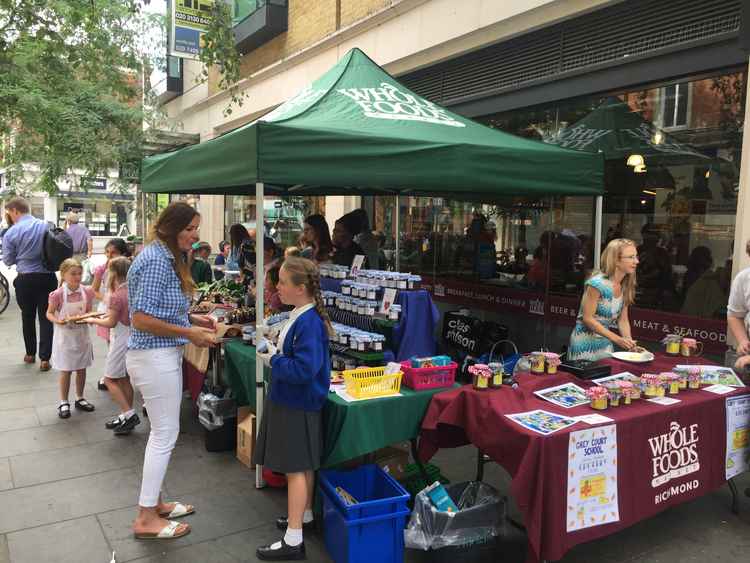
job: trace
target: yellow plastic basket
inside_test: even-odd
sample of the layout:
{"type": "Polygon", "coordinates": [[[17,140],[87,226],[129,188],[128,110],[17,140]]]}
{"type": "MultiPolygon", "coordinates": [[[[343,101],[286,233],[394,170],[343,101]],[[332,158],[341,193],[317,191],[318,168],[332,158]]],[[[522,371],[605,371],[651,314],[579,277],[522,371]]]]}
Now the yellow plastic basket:
{"type": "Polygon", "coordinates": [[[373,398],[395,394],[400,391],[402,376],[402,372],[398,372],[394,374],[384,375],[385,367],[375,367],[373,368],[360,368],[352,370],[347,370],[343,372],[345,386],[348,394],[356,399],[373,398]]]}

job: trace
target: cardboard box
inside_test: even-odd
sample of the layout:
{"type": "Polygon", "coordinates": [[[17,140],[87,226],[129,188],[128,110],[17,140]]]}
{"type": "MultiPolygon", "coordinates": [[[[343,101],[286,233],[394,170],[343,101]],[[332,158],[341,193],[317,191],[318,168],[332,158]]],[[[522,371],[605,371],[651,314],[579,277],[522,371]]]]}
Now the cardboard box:
{"type": "Polygon", "coordinates": [[[239,461],[249,468],[254,469],[252,462],[252,458],[255,446],[256,434],[256,416],[251,411],[250,407],[241,407],[238,409],[237,422],[237,445],[236,456],[239,461]]]}
{"type": "Polygon", "coordinates": [[[407,464],[409,463],[409,452],[399,447],[388,446],[375,452],[375,463],[396,480],[403,478],[407,464]]]}

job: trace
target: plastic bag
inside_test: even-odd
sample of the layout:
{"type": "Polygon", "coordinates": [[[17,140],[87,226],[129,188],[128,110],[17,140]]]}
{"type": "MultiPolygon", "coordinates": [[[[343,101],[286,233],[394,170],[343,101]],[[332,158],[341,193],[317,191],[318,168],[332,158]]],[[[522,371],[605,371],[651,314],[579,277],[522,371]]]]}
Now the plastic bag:
{"type": "Polygon", "coordinates": [[[461,546],[480,543],[500,535],[504,522],[505,501],[495,488],[483,482],[465,482],[449,485],[445,485],[445,489],[458,507],[458,513],[438,512],[424,490],[416,495],[413,510],[407,527],[404,533],[406,548],[427,550],[453,546],[461,546]]]}
{"type": "Polygon", "coordinates": [[[93,282],[94,274],[93,272],[94,268],[91,259],[87,259],[82,261],[82,275],[81,284],[86,285],[91,285],[93,282]]]}

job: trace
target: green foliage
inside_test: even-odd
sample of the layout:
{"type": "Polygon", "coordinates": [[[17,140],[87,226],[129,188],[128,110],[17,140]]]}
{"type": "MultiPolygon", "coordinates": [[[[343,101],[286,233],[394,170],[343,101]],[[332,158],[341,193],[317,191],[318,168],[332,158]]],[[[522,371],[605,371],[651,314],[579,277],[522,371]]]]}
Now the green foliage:
{"type": "MultiPolygon", "coordinates": [[[[166,50],[165,16],[144,12],[143,8],[151,0],[0,0],[0,165],[12,179],[11,188],[21,192],[39,188],[55,194],[59,179],[71,176],[74,170],[82,176],[101,176],[123,164],[140,161],[145,135],[162,119],[149,89],[143,92],[144,74],[148,77],[154,65],[163,66],[166,50]]],[[[239,57],[236,51],[225,4],[217,1],[215,11],[218,16],[206,36],[209,45],[201,59],[209,65],[223,65],[222,87],[226,88],[239,79],[239,57]]],[[[234,92],[231,104],[241,99],[234,92]]]]}
{"type": "Polygon", "coordinates": [[[220,71],[220,80],[218,86],[220,90],[228,90],[231,96],[230,104],[222,111],[225,117],[231,114],[233,104],[242,105],[244,96],[237,88],[237,83],[241,77],[241,60],[235,45],[232,10],[229,5],[219,0],[215,0],[212,10],[212,25],[203,36],[204,44],[199,57],[200,61],[204,63],[201,80],[208,80],[209,67],[217,67],[220,71]]]}

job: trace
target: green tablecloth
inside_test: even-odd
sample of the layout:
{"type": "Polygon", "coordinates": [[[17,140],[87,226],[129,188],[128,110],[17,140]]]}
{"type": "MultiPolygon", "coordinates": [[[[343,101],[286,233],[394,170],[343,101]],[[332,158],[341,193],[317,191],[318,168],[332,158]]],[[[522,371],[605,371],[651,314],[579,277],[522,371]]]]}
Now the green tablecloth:
{"type": "MultiPolygon", "coordinates": [[[[422,420],[433,395],[447,389],[415,391],[402,386],[401,396],[348,403],[336,395],[330,393],[323,411],[324,427],[324,455],[322,466],[327,467],[370,453],[394,443],[413,439],[418,436],[422,420]]],[[[225,344],[225,359],[224,375],[226,383],[231,386],[239,405],[255,406],[255,348],[244,344],[240,341],[230,341],[225,344]]]]}

